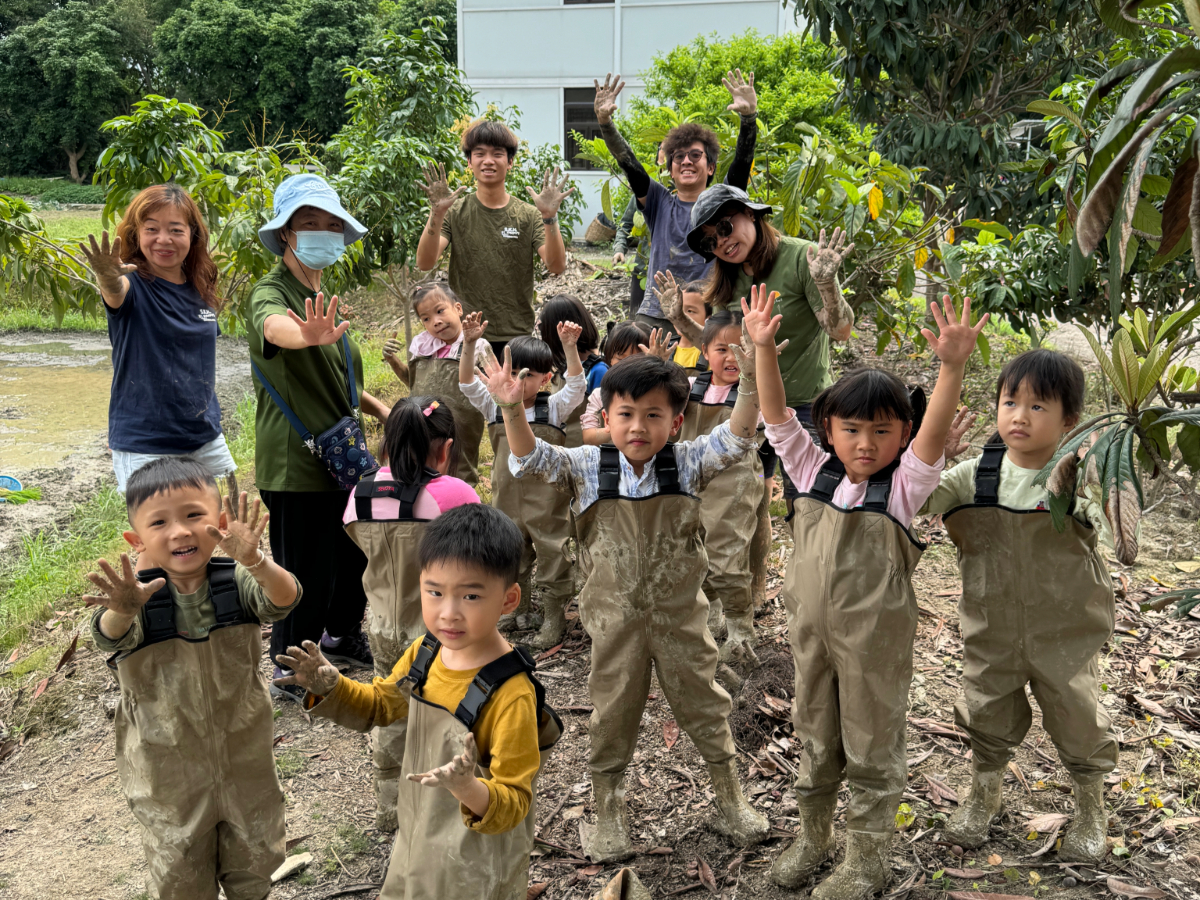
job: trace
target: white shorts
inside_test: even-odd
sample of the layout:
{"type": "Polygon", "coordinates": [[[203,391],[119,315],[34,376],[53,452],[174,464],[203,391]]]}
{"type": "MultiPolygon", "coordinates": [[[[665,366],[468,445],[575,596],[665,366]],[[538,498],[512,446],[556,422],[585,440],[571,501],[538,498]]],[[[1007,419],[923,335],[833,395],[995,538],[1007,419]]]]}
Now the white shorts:
{"type": "Polygon", "coordinates": [[[165,457],[190,456],[195,458],[209,469],[215,478],[219,478],[234,472],[237,467],[229,451],[223,433],[213,440],[186,454],[145,454],[116,450],[112,451],[114,471],[119,492],[125,493],[127,481],[132,474],[143,466],[154,460],[165,457]]]}

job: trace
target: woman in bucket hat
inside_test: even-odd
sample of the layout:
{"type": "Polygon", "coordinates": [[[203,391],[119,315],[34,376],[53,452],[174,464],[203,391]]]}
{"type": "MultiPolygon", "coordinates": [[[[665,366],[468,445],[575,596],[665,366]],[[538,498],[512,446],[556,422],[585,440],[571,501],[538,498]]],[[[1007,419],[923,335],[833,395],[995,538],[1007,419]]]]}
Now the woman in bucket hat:
{"type": "MultiPolygon", "coordinates": [[[[270,540],[274,558],[300,580],[305,594],[291,615],[273,626],[271,657],[304,640],[319,641],[327,658],[353,665],[372,666],[372,657],[361,627],[367,601],[362,584],[366,558],[341,528],[346,496],[320,459],[312,453],[264,385],[265,380],[307,428],[318,434],[354,413],[347,369],[347,353],[362,411],[384,421],[390,409],[363,390],[362,357],[355,342],[343,338],[350,324],[337,318],[338,297],[333,296],[327,306],[321,288],[322,271],[339,259],[346,247],[361,239],[367,230],[344,209],[336,192],[319,175],[300,174],[287,177],[274,192],[274,218],[258,231],[262,244],[282,259],[251,291],[247,314],[251,360],[256,369],[256,483],[270,513],[270,540]]],[[[303,691],[272,687],[274,695],[302,701],[303,691]]]]}

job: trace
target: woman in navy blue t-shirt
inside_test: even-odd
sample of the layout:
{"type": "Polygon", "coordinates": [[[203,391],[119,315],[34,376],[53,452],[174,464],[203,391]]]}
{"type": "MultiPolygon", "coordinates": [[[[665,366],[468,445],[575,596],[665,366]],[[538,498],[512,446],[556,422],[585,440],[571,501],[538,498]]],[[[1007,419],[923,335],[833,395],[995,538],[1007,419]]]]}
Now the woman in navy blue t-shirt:
{"type": "Polygon", "coordinates": [[[110,396],[108,440],[119,490],[124,491],[128,477],[146,463],[163,456],[193,455],[219,478],[237,469],[221,432],[220,409],[215,390],[217,315],[220,303],[216,293],[217,268],[208,254],[208,231],[193,199],[176,184],[164,184],[142,190],[127,208],[111,245],[106,231],[99,243],[92,234],[83,249],[97,280],[106,309],[114,370],[110,396]]]}

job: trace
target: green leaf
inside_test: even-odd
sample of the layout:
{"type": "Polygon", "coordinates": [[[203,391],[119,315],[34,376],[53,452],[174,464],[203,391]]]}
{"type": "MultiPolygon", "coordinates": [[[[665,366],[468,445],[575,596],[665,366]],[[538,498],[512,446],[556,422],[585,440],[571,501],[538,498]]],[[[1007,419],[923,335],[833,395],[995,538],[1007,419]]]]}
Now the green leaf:
{"type": "Polygon", "coordinates": [[[906,299],[912,296],[915,286],[915,271],[912,261],[906,256],[900,265],[896,284],[898,293],[902,299],[906,299]]]}
{"type": "Polygon", "coordinates": [[[1140,365],[1131,339],[1128,333],[1122,329],[1116,332],[1113,341],[1112,357],[1117,376],[1114,386],[1127,406],[1134,408],[1138,405],[1136,401],[1136,391],[1139,383],[1140,365]]]}
{"type": "Polygon", "coordinates": [[[1179,450],[1184,463],[1193,473],[1200,472],[1200,425],[1188,424],[1183,426],[1176,436],[1176,446],[1179,450]]]}
{"type": "Polygon", "coordinates": [[[979,351],[982,361],[985,366],[990,366],[990,341],[982,330],[977,336],[976,344],[979,351]]]}
{"type": "Polygon", "coordinates": [[[1080,329],[1087,340],[1106,377],[1119,393],[1117,386],[1119,379],[1114,362],[1104,350],[1094,335],[1086,329],[1080,329]]]}
{"type": "Polygon", "coordinates": [[[1080,466],[1080,471],[1086,478],[1087,468],[1094,458],[1098,479],[1102,478],[1105,469],[1108,451],[1114,439],[1119,433],[1125,422],[1119,422],[1112,425],[1104,426],[1104,431],[1088,450],[1083,459],[1080,466]]]}
{"type": "Polygon", "coordinates": [[[1070,107],[1060,102],[1048,100],[1037,100],[1027,104],[1027,111],[1046,116],[1059,116],[1066,119],[1082,132],[1086,130],[1081,119],[1070,107]]]}
{"type": "Polygon", "coordinates": [[[1159,354],[1160,346],[1155,346],[1147,357],[1143,365],[1138,384],[1138,400],[1139,404],[1149,397],[1157,385],[1169,362],[1176,343],[1172,342],[1159,354]]]}
{"type": "Polygon", "coordinates": [[[1132,325],[1134,331],[1137,337],[1140,341],[1140,346],[1138,349],[1144,352],[1148,349],[1151,343],[1150,328],[1149,321],[1144,311],[1140,307],[1135,310],[1132,325]]]}
{"type": "Polygon", "coordinates": [[[1142,31],[1138,25],[1123,18],[1120,13],[1121,7],[1126,0],[1093,0],[1097,12],[1102,21],[1113,31],[1122,38],[1136,39],[1142,31]]]}
{"type": "Polygon", "coordinates": [[[1182,0],[1191,27],[1196,36],[1200,37],[1200,0],[1182,0]]]}
{"type": "Polygon", "coordinates": [[[962,264],[958,256],[958,251],[956,247],[943,241],[939,241],[940,256],[950,278],[957,283],[962,277],[962,264]]]}
{"type": "Polygon", "coordinates": [[[1166,319],[1158,329],[1154,339],[1158,342],[1172,339],[1200,315],[1200,303],[1194,302],[1189,308],[1175,312],[1166,319]]]}
{"type": "Polygon", "coordinates": [[[1060,533],[1066,530],[1067,518],[1069,511],[1074,500],[1073,491],[1060,496],[1053,494],[1048,494],[1048,507],[1055,530],[1060,533]]]}
{"type": "Polygon", "coordinates": [[[962,227],[974,228],[984,232],[992,233],[1006,239],[1011,240],[1013,236],[1010,230],[1002,224],[992,221],[984,221],[977,219],[968,219],[962,223],[962,227]]]}
{"type": "Polygon", "coordinates": [[[1118,489],[1123,491],[1126,484],[1132,484],[1136,491],[1138,497],[1139,507],[1144,506],[1144,500],[1141,483],[1136,469],[1135,458],[1136,429],[1130,428],[1126,433],[1119,456],[1118,489]]]}
{"type": "Polygon", "coordinates": [[[1101,100],[1124,81],[1132,75],[1143,70],[1155,62],[1154,58],[1144,58],[1140,59],[1129,59],[1104,73],[1095,83],[1084,104],[1082,114],[1083,118],[1087,118],[1101,100]]]}
{"type": "Polygon", "coordinates": [[[1142,190],[1150,196],[1164,197],[1167,195],[1171,182],[1170,180],[1162,176],[1149,174],[1144,176],[1142,183],[1142,190]]]}
{"type": "Polygon", "coordinates": [[[1069,248],[1068,273],[1068,296],[1072,299],[1076,298],[1080,289],[1088,262],[1080,250],[1076,237],[1072,235],[1069,248]]]}
{"type": "Polygon", "coordinates": [[[612,200],[610,181],[605,180],[602,187],[601,196],[602,209],[610,222],[616,221],[614,215],[612,200]]]}

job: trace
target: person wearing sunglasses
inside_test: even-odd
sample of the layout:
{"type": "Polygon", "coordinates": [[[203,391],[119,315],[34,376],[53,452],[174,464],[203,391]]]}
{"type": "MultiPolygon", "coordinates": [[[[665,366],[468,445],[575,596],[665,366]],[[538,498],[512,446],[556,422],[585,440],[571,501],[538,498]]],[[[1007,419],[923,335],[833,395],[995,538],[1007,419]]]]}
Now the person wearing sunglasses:
{"type": "MultiPolygon", "coordinates": [[[[625,174],[639,209],[644,213],[650,237],[649,272],[670,271],[680,284],[705,277],[711,262],[688,245],[687,239],[692,207],[714,178],[720,147],[716,134],[711,129],[696,123],[685,123],[669,130],[663,142],[661,153],[675,188],[674,193],[650,177],[612,121],[624,82],[609,74],[602,85],[596,80],[595,110],[604,141],[625,174]]],[[[721,80],[733,99],[727,108],[740,116],[740,127],[734,156],[724,182],[744,190],[748,184],[756,140],[757,99],[753,74],[732,70],[721,80]]],[[[643,300],[633,319],[651,329],[673,330],[662,312],[654,286],[648,282],[643,300]]]]}

